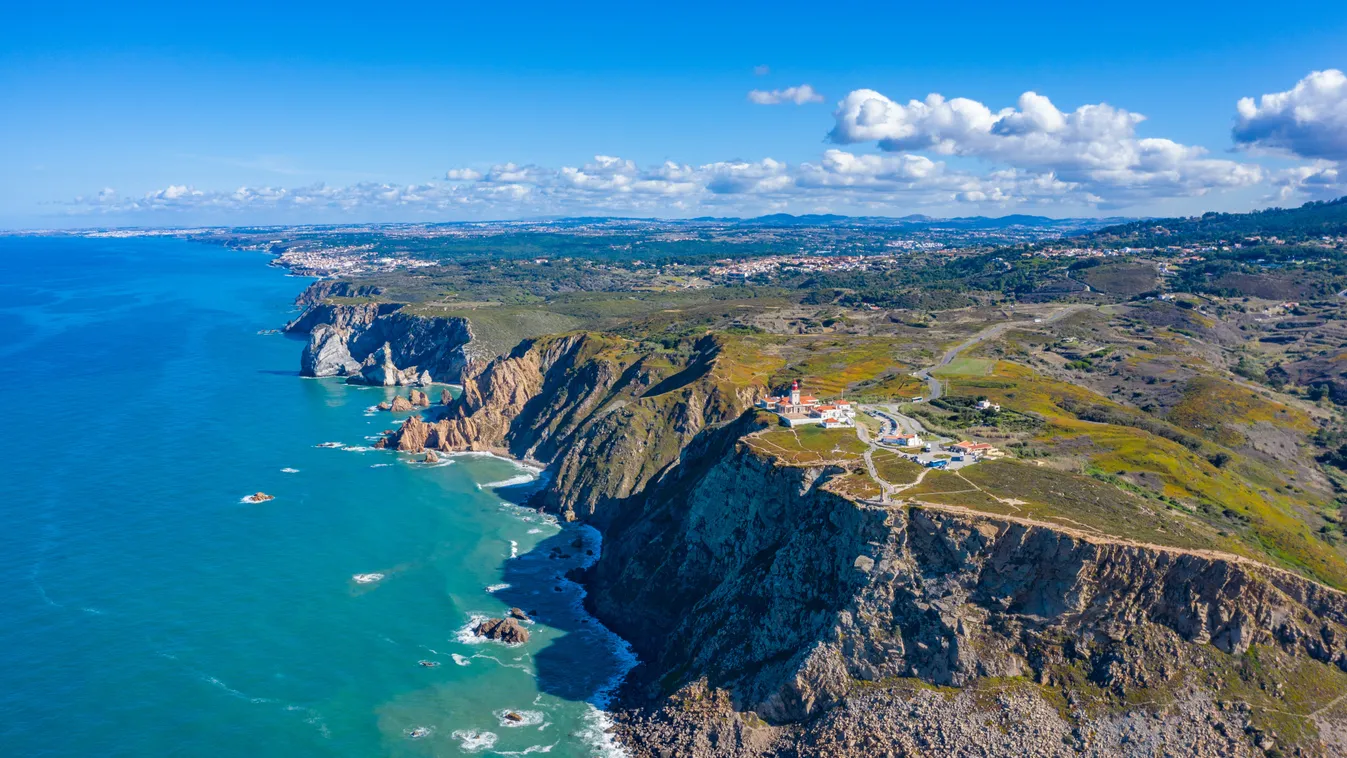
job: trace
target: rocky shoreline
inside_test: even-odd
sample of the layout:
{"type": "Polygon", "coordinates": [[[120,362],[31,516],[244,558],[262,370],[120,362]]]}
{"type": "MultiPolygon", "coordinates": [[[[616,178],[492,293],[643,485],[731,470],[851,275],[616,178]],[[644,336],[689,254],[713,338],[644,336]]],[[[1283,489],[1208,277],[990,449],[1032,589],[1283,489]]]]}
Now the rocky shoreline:
{"type": "MultiPolygon", "coordinates": [[[[760,424],[751,409],[756,393],[724,381],[717,370],[720,345],[709,335],[656,362],[620,339],[582,333],[530,340],[489,363],[464,363],[456,369],[464,391],[427,418],[414,414],[378,445],[412,453],[490,452],[545,465],[549,481],[528,504],[597,527],[604,536],[600,557],[582,576],[590,612],[631,644],[642,660],[615,704],[618,735],[634,755],[1152,755],[1330,755],[1347,750],[1347,715],[1340,703],[1287,720],[1263,702],[1308,679],[1347,689],[1347,597],[1304,578],[1235,558],[1145,547],[982,514],[945,512],[919,506],[879,507],[831,490],[842,470],[782,464],[753,452],[740,441],[760,424]],[[1252,680],[1258,691],[1228,697],[1252,680]],[[1250,675],[1251,655],[1262,668],[1250,675]]],[[[343,356],[323,341],[357,344],[361,338],[330,333],[364,324],[361,334],[408,325],[399,312],[354,306],[324,312],[316,354],[343,356]]],[[[471,338],[466,324],[415,327],[416,338],[373,348],[398,372],[406,372],[407,348],[441,329],[471,338]]]]}

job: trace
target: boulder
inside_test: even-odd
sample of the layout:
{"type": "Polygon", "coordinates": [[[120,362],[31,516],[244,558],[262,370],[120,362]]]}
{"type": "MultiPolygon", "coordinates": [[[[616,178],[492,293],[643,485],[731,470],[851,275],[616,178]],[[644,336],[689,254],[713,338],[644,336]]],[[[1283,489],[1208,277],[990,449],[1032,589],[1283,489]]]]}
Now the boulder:
{"type": "Polygon", "coordinates": [[[273,496],[260,491],[244,499],[251,503],[260,503],[275,499],[276,498],[273,496]]]}
{"type": "Polygon", "coordinates": [[[356,374],[361,370],[361,364],[352,357],[349,348],[350,329],[321,323],[311,331],[309,341],[302,354],[300,372],[302,376],[317,377],[344,376],[356,374]]]}
{"type": "Polygon", "coordinates": [[[507,615],[512,618],[522,621],[528,621],[529,617],[523,610],[517,607],[511,607],[508,612],[507,615]]]}
{"type": "Polygon", "coordinates": [[[419,407],[427,407],[431,404],[429,398],[424,391],[417,389],[411,389],[409,396],[409,401],[411,405],[419,407]]]}
{"type": "Polygon", "coordinates": [[[443,389],[440,395],[440,403],[443,405],[447,405],[451,404],[452,400],[452,395],[448,389],[443,389]]]}
{"type": "Polygon", "coordinates": [[[387,411],[392,410],[392,405],[387,401],[383,401],[377,404],[378,410],[387,411]]]}
{"type": "Polygon", "coordinates": [[[439,463],[439,458],[434,451],[427,451],[424,456],[422,460],[423,463],[439,463]]]}
{"type": "Polygon", "coordinates": [[[393,399],[390,408],[392,412],[405,412],[413,410],[414,406],[413,402],[399,395],[393,399]]]}
{"type": "Polygon", "coordinates": [[[478,636],[511,645],[522,644],[528,642],[530,636],[528,631],[515,618],[505,618],[503,619],[487,619],[480,622],[473,631],[478,636]]]}

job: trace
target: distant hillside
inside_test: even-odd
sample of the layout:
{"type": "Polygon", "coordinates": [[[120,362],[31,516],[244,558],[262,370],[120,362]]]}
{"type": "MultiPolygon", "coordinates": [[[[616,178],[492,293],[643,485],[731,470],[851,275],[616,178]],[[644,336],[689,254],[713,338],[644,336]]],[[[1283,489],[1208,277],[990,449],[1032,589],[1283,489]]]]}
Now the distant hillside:
{"type": "Polygon", "coordinates": [[[1247,213],[1222,213],[1210,212],[1197,217],[1143,220],[1104,228],[1087,235],[1089,239],[1102,243],[1154,246],[1199,242],[1240,241],[1249,237],[1276,237],[1285,242],[1296,242],[1328,235],[1333,236],[1347,234],[1347,196],[1333,201],[1310,202],[1294,209],[1273,208],[1247,213]]]}
{"type": "Polygon", "coordinates": [[[940,218],[917,214],[900,217],[862,216],[849,216],[834,214],[812,214],[796,215],[785,213],[779,213],[736,221],[741,226],[781,227],[798,226],[883,226],[909,229],[936,228],[972,230],[977,229],[995,230],[1015,227],[1048,228],[1056,227],[1071,231],[1091,230],[1117,223],[1125,219],[1066,218],[1058,219],[1048,217],[1018,214],[1001,217],[974,216],[970,217],[940,218]]]}

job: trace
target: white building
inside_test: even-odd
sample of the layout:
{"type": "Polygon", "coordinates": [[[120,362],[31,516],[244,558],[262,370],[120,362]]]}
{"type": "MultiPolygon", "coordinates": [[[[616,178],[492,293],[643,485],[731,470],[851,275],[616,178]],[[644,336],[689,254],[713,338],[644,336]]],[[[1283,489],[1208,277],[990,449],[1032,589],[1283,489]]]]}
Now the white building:
{"type": "Polygon", "coordinates": [[[840,400],[825,404],[820,402],[816,397],[801,394],[799,382],[795,380],[788,395],[768,397],[758,402],[759,407],[775,412],[783,423],[792,427],[814,424],[820,424],[827,428],[845,428],[854,427],[855,419],[855,408],[849,401],[840,400]]]}

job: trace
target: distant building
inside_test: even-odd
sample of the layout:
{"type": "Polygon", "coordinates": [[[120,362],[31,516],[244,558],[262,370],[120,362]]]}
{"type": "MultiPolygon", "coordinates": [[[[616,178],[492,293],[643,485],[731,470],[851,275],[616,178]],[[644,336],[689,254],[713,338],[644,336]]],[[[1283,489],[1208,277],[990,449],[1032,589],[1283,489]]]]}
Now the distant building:
{"type": "Polygon", "coordinates": [[[922,438],[915,434],[908,434],[904,433],[883,438],[882,442],[902,447],[919,447],[923,445],[922,438]]]}
{"type": "Polygon", "coordinates": [[[947,449],[955,453],[977,457],[986,456],[997,451],[992,445],[985,443],[978,443],[967,441],[963,441],[949,446],[947,449]]]}
{"type": "Polygon", "coordinates": [[[995,412],[1000,412],[1001,406],[984,399],[977,401],[976,408],[979,410],[991,410],[995,412]]]}

